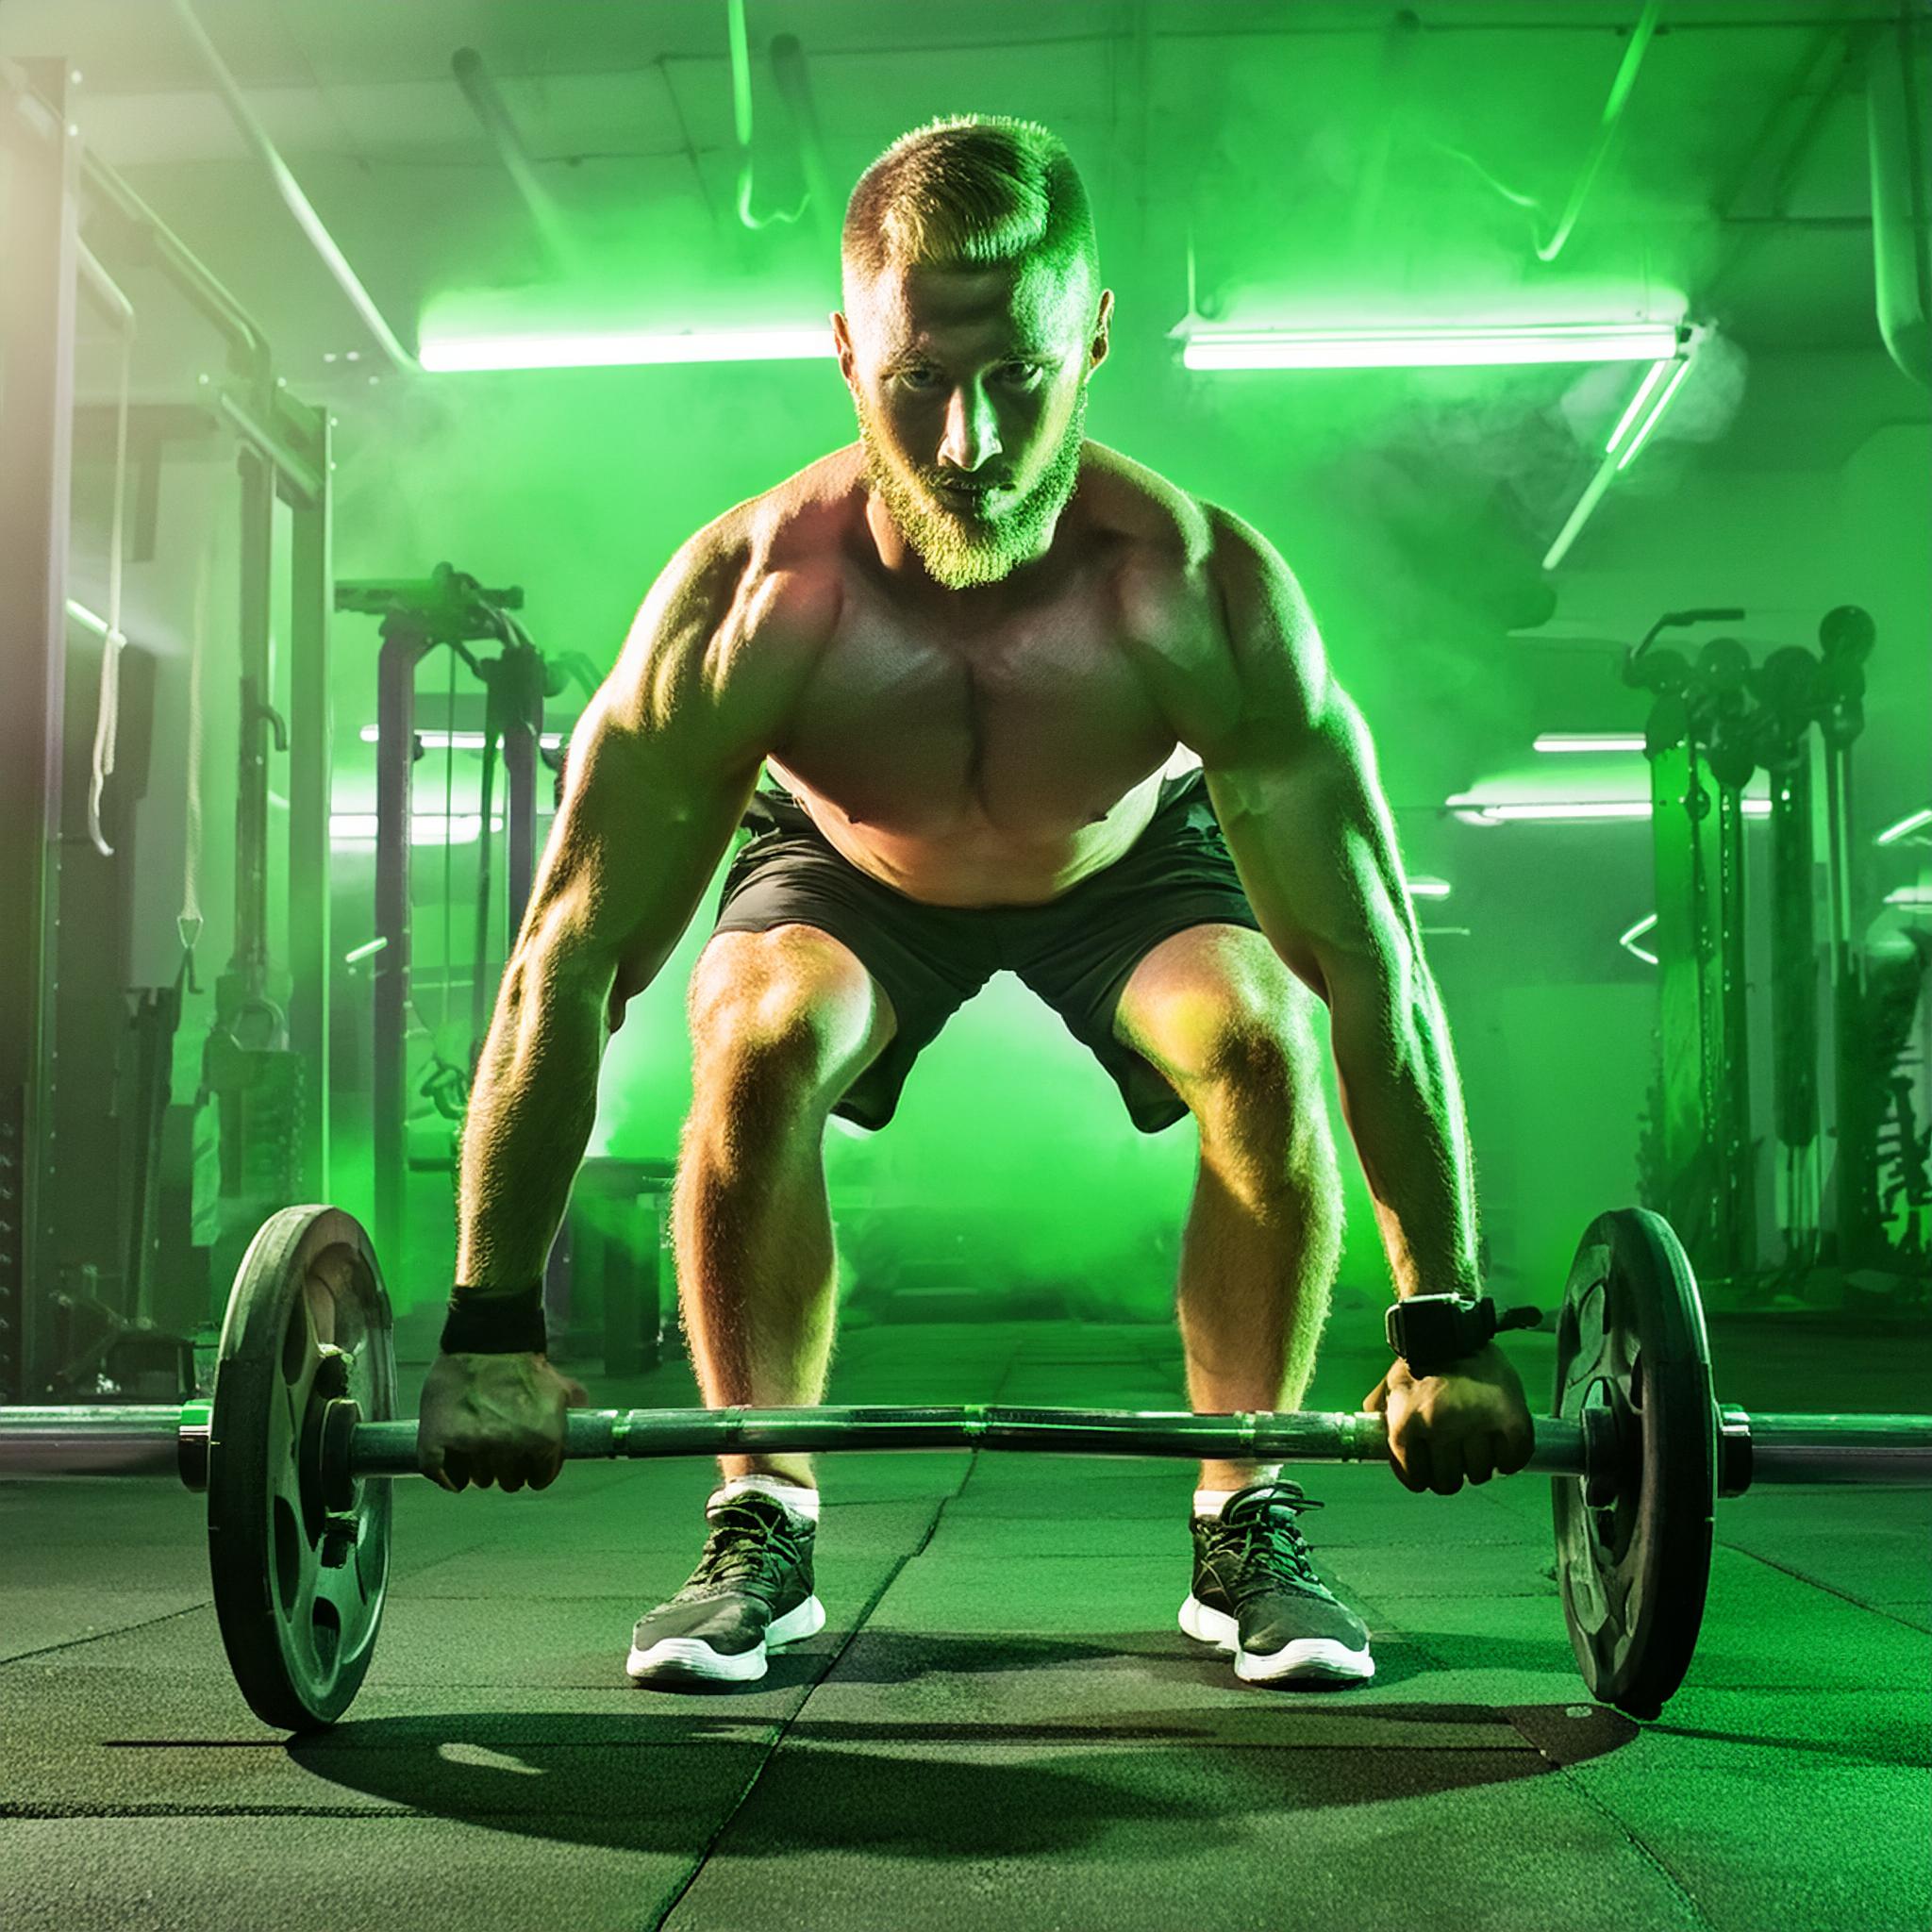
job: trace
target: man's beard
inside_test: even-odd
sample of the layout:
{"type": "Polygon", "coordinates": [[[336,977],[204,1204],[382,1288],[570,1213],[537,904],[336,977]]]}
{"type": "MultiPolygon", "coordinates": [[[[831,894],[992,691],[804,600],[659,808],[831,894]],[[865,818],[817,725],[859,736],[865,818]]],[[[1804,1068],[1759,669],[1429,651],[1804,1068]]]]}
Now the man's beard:
{"type": "Polygon", "coordinates": [[[1051,528],[1069,502],[1078,478],[1087,398],[1084,381],[1069,422],[1043,475],[1017,502],[992,510],[948,507],[896,468],[881,446],[862,400],[858,410],[866,485],[880,499],[900,532],[937,581],[950,590],[997,583],[1039,552],[1041,536],[1051,528]]]}

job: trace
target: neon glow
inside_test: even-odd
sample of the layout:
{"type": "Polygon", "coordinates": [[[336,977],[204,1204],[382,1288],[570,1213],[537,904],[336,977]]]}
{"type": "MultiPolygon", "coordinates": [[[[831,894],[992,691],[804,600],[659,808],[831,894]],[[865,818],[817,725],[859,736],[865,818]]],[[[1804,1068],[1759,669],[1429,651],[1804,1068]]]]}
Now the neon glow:
{"type": "Polygon", "coordinates": [[[1672,364],[1667,360],[1660,360],[1653,366],[1613,431],[1606,446],[1605,455],[1614,454],[1636,422],[1648,399],[1672,364]]]}
{"type": "MultiPolygon", "coordinates": [[[[1496,824],[1518,822],[1579,822],[1596,820],[1649,820],[1654,814],[1649,801],[1609,801],[1516,803],[1487,803],[1471,800],[1465,793],[1446,802],[1458,818],[1496,824]]],[[[1740,802],[1744,817],[1757,819],[1769,817],[1772,808],[1770,799],[1745,798],[1740,802]]]]}
{"type": "Polygon", "coordinates": [[[774,328],[754,330],[671,332],[636,330],[437,337],[425,333],[419,354],[423,368],[434,373],[447,373],[680,364],[707,362],[830,358],[834,352],[829,328],[774,328]]]}
{"type": "Polygon", "coordinates": [[[1223,370],[1466,366],[1647,360],[1657,361],[1677,353],[1680,334],[1675,325],[1648,323],[1455,325],[1319,330],[1197,328],[1184,335],[1182,361],[1190,370],[1223,370]]]}
{"type": "Polygon", "coordinates": [[[1654,966],[1659,963],[1658,956],[1645,951],[1636,944],[1635,941],[1658,924],[1656,913],[1652,913],[1629,927],[1619,939],[1618,944],[1638,958],[1654,966]]]}
{"type": "Polygon", "coordinates": [[[1642,734],[1572,734],[1543,733],[1535,738],[1533,749],[1540,754],[1555,754],[1606,752],[1642,752],[1645,741],[1642,734]]]}
{"type": "Polygon", "coordinates": [[[1919,828],[1932,824],[1932,808],[1925,808],[1912,814],[1887,828],[1876,836],[1874,843],[1881,845],[1892,843],[1907,836],[1919,828]]]}
{"type": "MultiPolygon", "coordinates": [[[[411,815],[410,843],[416,844],[458,844],[475,842],[482,833],[479,814],[457,814],[446,817],[441,813],[419,812],[411,815]]],[[[377,816],[374,813],[332,813],[330,820],[330,843],[337,845],[374,845],[377,836],[377,816]]],[[[504,821],[501,815],[492,815],[490,829],[493,833],[503,830],[504,821]]]]}
{"type": "Polygon", "coordinates": [[[1657,402],[1653,410],[1617,464],[1617,469],[1620,473],[1630,464],[1660,422],[1675,393],[1690,372],[1692,361],[1688,357],[1677,365],[1676,374],[1657,402]]]}
{"type": "MultiPolygon", "coordinates": [[[[443,731],[423,730],[414,734],[425,750],[453,749],[480,752],[484,747],[484,734],[479,731],[443,731]]],[[[362,742],[375,744],[380,742],[379,728],[372,724],[361,727],[358,736],[362,742]]],[[[541,734],[541,743],[546,748],[555,748],[563,742],[563,735],[558,731],[541,734]]]]}

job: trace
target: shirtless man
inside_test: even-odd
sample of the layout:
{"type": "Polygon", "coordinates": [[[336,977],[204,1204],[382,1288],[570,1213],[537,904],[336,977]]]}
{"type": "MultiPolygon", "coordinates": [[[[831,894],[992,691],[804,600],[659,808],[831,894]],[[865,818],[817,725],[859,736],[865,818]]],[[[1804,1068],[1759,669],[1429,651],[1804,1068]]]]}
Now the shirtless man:
{"type": "MultiPolygon", "coordinates": [[[[1191,1402],[1197,1412],[1295,1408],[1309,1378],[1340,1250],[1340,1177],[1319,1076],[1318,999],[1399,1295],[1477,1292],[1472,1173],[1448,1031],[1418,936],[1366,726],[1334,676],[1295,576],[1254,529],[1082,435],[1085,401],[1112,322],[1084,191],[1061,143],[1034,125],[969,117],[907,135],[860,178],[843,226],[844,311],[832,325],[860,438],[700,530],[653,586],[617,664],[573,734],[558,811],[478,1066],[462,1144],[457,1292],[422,1405],[420,1464],[446,1488],[545,1486],[558,1473],[566,1405],[582,1397],[545,1359],[540,1278],[591,1127],[603,1043],[676,947],[741,821],[758,834],[734,858],[688,994],[694,1079],[673,1207],[683,1323],[707,1406],[816,1406],[824,1392],[836,1268],[821,1148],[829,1113],[883,1125],[915,1056],[994,969],[1014,969],[1101,1058],[1142,1132],[1195,1115],[1201,1168],[1182,1245],[1178,1309],[1191,1402]]],[[[811,1568],[820,1501],[808,1455],[724,1456],[705,1553],[689,1585],[637,1624],[627,1667],[637,1681],[745,1681],[764,1674],[768,1651],[823,1625],[811,1568]]],[[[1201,1465],[1185,1631],[1231,1652],[1247,1679],[1367,1678],[1374,1671],[1364,1624],[1319,1581],[1295,1517],[1314,1504],[1274,1469],[1214,1459],[1201,1465]]],[[[1363,1407],[1385,1411],[1400,1479],[1444,1493],[1526,1463],[1533,1429],[1515,1372],[1492,1343],[1444,1373],[1411,1376],[1400,1357],[1363,1407]]]]}

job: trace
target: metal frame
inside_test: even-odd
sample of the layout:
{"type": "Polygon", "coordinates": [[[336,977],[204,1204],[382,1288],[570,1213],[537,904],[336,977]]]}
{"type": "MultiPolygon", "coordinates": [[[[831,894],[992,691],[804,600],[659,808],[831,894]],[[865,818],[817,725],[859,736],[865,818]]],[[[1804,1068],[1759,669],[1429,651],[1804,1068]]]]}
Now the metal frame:
{"type": "MultiPolygon", "coordinates": [[[[331,561],[328,420],[275,381],[267,341],[239,303],[109,166],[85,150],[67,120],[68,61],[50,58],[0,64],[0,134],[8,274],[0,280],[0,566],[10,593],[0,605],[0,666],[9,701],[0,711],[0,793],[9,835],[0,842],[0,902],[27,941],[0,953],[0,1402],[17,1402],[44,1383],[42,1304],[63,1256],[85,1276],[125,1274],[125,1246],[84,1169],[61,1170],[55,1129],[59,1014],[122,969],[93,931],[65,931],[59,914],[66,768],[67,561],[75,428],[74,350],[77,290],[84,284],[118,313],[126,297],[77,232],[85,202],[139,237],[144,261],[161,272],[222,335],[235,381],[211,396],[212,414],[239,437],[243,495],[240,641],[242,717],[237,811],[238,870],[234,953],[218,992],[217,1027],[245,1002],[266,997],[270,967],[266,915],[269,734],[290,752],[288,1047],[312,1071],[300,1146],[300,1193],[327,1196],[329,1010],[328,672],[331,561]],[[292,518],[291,733],[266,701],[275,498],[289,504],[292,518]]],[[[112,1096],[89,1094],[103,1114],[112,1096]]]]}

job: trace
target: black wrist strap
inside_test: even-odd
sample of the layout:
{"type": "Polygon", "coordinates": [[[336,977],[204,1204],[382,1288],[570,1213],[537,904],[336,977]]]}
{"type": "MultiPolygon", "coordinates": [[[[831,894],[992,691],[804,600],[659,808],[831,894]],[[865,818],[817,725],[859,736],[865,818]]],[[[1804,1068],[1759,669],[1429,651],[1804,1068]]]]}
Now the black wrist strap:
{"type": "Polygon", "coordinates": [[[509,1294],[458,1287],[449,1304],[440,1346],[444,1354],[470,1353],[547,1353],[547,1332],[542,1302],[541,1282],[509,1294]]]}
{"type": "Polygon", "coordinates": [[[1541,1311],[1530,1307],[1516,1308],[1498,1316],[1492,1297],[1472,1298],[1455,1295],[1427,1295],[1402,1300],[1387,1311],[1386,1324],[1389,1344],[1405,1361],[1412,1376],[1442,1374],[1485,1348],[1499,1331],[1541,1325],[1541,1311]]]}

